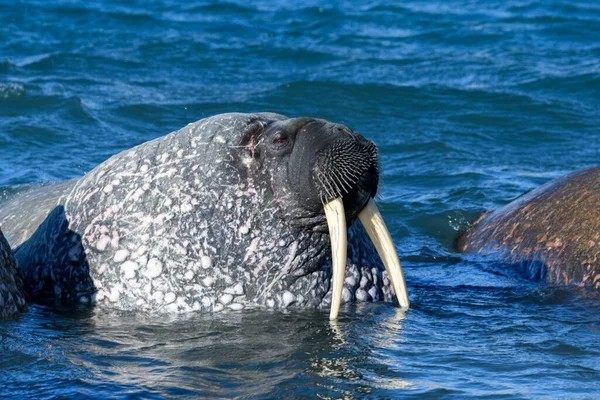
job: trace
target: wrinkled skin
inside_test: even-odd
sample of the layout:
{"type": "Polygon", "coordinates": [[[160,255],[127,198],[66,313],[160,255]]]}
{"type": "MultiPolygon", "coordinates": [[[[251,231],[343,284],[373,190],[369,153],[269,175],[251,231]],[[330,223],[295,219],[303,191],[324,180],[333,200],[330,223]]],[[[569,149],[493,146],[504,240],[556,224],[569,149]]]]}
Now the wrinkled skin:
{"type": "MultiPolygon", "coordinates": [[[[342,194],[349,225],[377,189],[378,167],[375,146],[344,126],[307,118],[289,119],[277,114],[223,114],[196,122],[168,135],[115,155],[80,179],[42,187],[21,195],[0,207],[0,220],[26,278],[26,287],[34,301],[68,303],[80,302],[110,309],[161,312],[218,311],[225,308],[240,309],[255,305],[271,307],[327,307],[330,302],[330,245],[322,202],[342,194]],[[354,155],[349,164],[357,165],[368,159],[358,177],[345,187],[343,183],[321,182],[335,164],[345,152],[354,155]],[[354,153],[357,146],[366,153],[354,153]]],[[[355,224],[349,229],[348,256],[343,302],[392,300],[393,295],[378,256],[360,224],[355,224]]]]}
{"type": "Polygon", "coordinates": [[[23,281],[23,275],[21,271],[17,266],[15,258],[12,253],[8,243],[0,230],[0,318],[9,316],[19,311],[25,306],[26,300],[23,281]]]}
{"type": "Polygon", "coordinates": [[[497,252],[505,261],[522,265],[530,277],[557,284],[578,284],[588,286],[596,289],[600,289],[600,166],[578,171],[552,181],[526,194],[509,204],[491,213],[484,214],[457,241],[460,251],[485,253],[497,252]]]}

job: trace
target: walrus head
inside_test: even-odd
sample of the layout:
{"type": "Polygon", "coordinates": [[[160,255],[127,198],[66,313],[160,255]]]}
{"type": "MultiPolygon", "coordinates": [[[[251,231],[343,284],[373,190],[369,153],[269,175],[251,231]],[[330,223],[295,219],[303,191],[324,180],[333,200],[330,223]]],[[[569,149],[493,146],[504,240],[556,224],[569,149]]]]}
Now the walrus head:
{"type": "MultiPolygon", "coordinates": [[[[342,289],[346,264],[346,229],[357,217],[361,220],[379,253],[386,268],[401,307],[409,307],[406,285],[399,260],[389,233],[372,198],[376,195],[379,179],[379,159],[376,145],[345,126],[315,118],[296,118],[270,121],[257,120],[256,130],[250,130],[241,144],[249,150],[248,156],[259,161],[256,165],[268,174],[275,199],[281,206],[281,215],[293,224],[313,231],[324,230],[327,223],[331,241],[333,272],[333,288],[330,318],[337,319],[342,295],[342,289]]],[[[246,164],[252,164],[246,159],[246,164]]]]}

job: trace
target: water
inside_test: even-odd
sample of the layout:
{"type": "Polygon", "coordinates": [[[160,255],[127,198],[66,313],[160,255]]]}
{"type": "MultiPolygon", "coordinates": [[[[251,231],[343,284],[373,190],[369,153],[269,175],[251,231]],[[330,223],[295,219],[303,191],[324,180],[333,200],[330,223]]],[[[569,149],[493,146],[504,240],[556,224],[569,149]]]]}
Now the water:
{"type": "Polygon", "coordinates": [[[343,308],[338,325],[329,325],[326,313],[313,311],[270,312],[266,310],[157,320],[110,315],[88,310],[55,310],[37,306],[11,320],[0,322],[0,397],[225,397],[293,398],[298,397],[597,398],[600,394],[600,296],[575,288],[560,288],[525,280],[516,269],[488,260],[453,252],[452,237],[480,211],[499,207],[522,193],[564,173],[598,163],[600,144],[600,4],[587,1],[404,1],[345,1],[332,5],[322,1],[209,2],[160,0],[141,2],[43,0],[25,1],[0,0],[0,198],[19,190],[19,185],[62,180],[82,175],[113,154],[207,116],[228,111],[275,111],[290,116],[314,116],[344,123],[378,143],[382,156],[383,182],[378,199],[403,261],[413,307],[405,315],[388,304],[343,308]]]}

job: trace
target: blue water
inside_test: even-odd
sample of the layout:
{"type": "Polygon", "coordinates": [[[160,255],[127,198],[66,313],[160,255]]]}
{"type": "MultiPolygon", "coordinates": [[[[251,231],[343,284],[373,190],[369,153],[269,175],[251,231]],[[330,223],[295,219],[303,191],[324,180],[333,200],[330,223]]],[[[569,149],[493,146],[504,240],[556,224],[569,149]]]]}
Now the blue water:
{"type": "Polygon", "coordinates": [[[354,398],[598,398],[600,393],[600,295],[571,287],[559,288],[526,280],[510,266],[489,260],[453,252],[452,237],[483,209],[493,209],[561,174],[600,162],[600,3],[593,1],[382,1],[280,1],[230,2],[154,0],[136,1],[0,0],[0,199],[25,184],[62,180],[82,175],[113,154],[213,114],[234,111],[274,111],[290,116],[314,116],[344,123],[378,143],[384,175],[378,199],[403,263],[413,306],[406,314],[387,304],[343,308],[338,325],[330,325],[326,313],[311,311],[276,312],[256,311],[155,320],[103,314],[92,310],[57,310],[36,306],[18,317],[0,323],[0,397],[155,398],[173,397],[240,398],[354,398]]]}

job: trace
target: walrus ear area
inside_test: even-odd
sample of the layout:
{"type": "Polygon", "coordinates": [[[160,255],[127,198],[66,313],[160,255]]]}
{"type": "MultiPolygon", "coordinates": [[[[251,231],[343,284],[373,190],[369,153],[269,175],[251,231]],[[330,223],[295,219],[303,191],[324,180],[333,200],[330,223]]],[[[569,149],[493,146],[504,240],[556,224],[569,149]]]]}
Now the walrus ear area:
{"type": "Polygon", "coordinates": [[[238,148],[241,149],[245,157],[249,157],[258,159],[261,155],[259,147],[263,140],[264,131],[275,121],[256,118],[249,123],[238,144],[238,148]]]}

